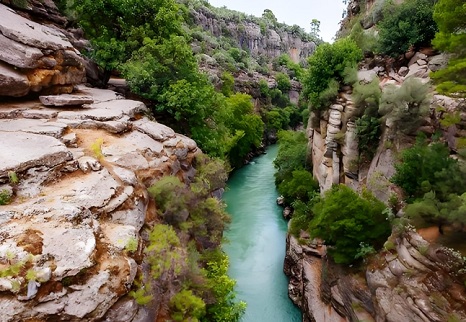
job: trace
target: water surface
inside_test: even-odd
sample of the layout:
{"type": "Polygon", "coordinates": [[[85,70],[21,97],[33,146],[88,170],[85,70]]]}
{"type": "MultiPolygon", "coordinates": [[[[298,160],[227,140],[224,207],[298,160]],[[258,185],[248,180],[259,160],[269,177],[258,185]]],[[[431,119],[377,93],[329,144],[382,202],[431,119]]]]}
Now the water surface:
{"type": "Polygon", "coordinates": [[[266,154],[255,159],[252,163],[235,172],[228,181],[228,188],[224,196],[228,211],[232,217],[232,222],[225,236],[230,242],[223,246],[230,259],[230,266],[229,275],[237,281],[236,289],[238,294],[238,298],[247,302],[248,306],[242,322],[302,322],[301,311],[289,300],[287,290],[288,280],[283,271],[283,262],[285,254],[285,243],[287,224],[281,215],[282,210],[276,203],[277,193],[274,183],[274,172],[273,161],[277,153],[277,146],[273,146],[268,149],[266,154]]]}

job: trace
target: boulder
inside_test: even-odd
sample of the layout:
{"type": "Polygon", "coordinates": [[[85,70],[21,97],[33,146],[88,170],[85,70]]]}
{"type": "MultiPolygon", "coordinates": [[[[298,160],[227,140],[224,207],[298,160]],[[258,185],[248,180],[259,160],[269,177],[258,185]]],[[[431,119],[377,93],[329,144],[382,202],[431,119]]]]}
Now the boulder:
{"type": "Polygon", "coordinates": [[[448,59],[449,59],[448,55],[444,53],[440,54],[435,56],[429,57],[428,62],[428,66],[431,71],[437,71],[446,67],[448,63],[448,59]]]}
{"type": "Polygon", "coordinates": [[[23,96],[28,94],[30,89],[29,82],[27,76],[21,73],[10,66],[0,61],[0,96],[11,96],[18,97],[23,96]]]}
{"type": "Polygon", "coordinates": [[[58,28],[54,28],[34,22],[19,15],[13,10],[0,3],[0,45],[2,49],[0,56],[0,96],[23,96],[31,92],[38,92],[58,94],[71,92],[74,85],[80,83],[85,75],[84,60],[66,37],[58,28]]]}
{"type": "Polygon", "coordinates": [[[0,158],[2,161],[0,165],[0,178],[7,177],[10,170],[18,173],[39,165],[44,165],[48,167],[52,167],[64,163],[72,158],[71,154],[62,142],[52,137],[42,135],[18,132],[4,132],[0,131],[0,158]]]}

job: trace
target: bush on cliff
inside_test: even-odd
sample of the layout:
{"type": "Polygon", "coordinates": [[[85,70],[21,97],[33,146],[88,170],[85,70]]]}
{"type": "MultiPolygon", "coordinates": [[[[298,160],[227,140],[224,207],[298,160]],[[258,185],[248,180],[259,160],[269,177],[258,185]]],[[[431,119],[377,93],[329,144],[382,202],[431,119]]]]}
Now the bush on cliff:
{"type": "Polygon", "coordinates": [[[423,46],[429,46],[437,30],[437,25],[433,18],[433,6],[437,0],[412,0],[406,1],[399,5],[395,4],[387,5],[383,11],[383,19],[377,24],[379,31],[379,52],[395,57],[405,53],[412,47],[416,50],[423,46]]]}
{"type": "Polygon", "coordinates": [[[390,234],[390,225],[384,213],[386,206],[369,192],[364,190],[360,196],[350,188],[344,185],[336,185],[326,192],[323,198],[318,201],[312,208],[313,217],[309,224],[309,231],[312,236],[322,238],[327,246],[329,246],[328,253],[332,256],[336,263],[349,264],[355,261],[361,247],[369,245],[375,248],[381,247],[386,239],[390,234]]]}
{"type": "Polygon", "coordinates": [[[438,25],[439,31],[435,36],[433,43],[437,49],[450,53],[452,56],[448,64],[447,68],[436,72],[431,75],[434,80],[438,83],[437,90],[442,93],[453,95],[466,96],[466,18],[466,7],[463,0],[439,0],[434,9],[434,18],[438,25]]]}
{"type": "Polygon", "coordinates": [[[278,140],[279,148],[277,156],[274,161],[274,165],[277,169],[275,176],[275,184],[278,186],[287,180],[292,179],[292,172],[296,170],[301,170],[306,168],[307,138],[303,132],[285,131],[280,131],[278,134],[278,140]]]}
{"type": "Polygon", "coordinates": [[[304,78],[303,84],[304,88],[303,92],[305,97],[309,99],[311,105],[311,109],[318,110],[326,108],[330,101],[335,98],[338,92],[338,82],[342,81],[344,77],[344,71],[346,67],[356,65],[362,57],[362,51],[358,47],[354,41],[348,38],[344,38],[339,40],[332,44],[325,43],[319,46],[314,53],[308,60],[309,68],[304,78]]]}

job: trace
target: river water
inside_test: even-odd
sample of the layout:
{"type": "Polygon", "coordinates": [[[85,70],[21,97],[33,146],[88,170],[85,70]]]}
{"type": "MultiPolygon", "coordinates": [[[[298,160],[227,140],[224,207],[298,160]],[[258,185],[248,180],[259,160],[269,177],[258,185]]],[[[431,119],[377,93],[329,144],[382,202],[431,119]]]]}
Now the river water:
{"type": "Polygon", "coordinates": [[[267,153],[253,160],[252,164],[245,166],[234,173],[227,183],[228,189],[223,196],[232,219],[229,229],[225,232],[225,236],[229,243],[225,243],[223,247],[230,259],[229,275],[237,281],[236,291],[240,300],[247,302],[247,309],[242,322],[302,322],[301,313],[288,297],[287,290],[288,280],[283,271],[283,262],[285,254],[285,244],[287,225],[281,214],[282,209],[276,205],[277,192],[274,183],[274,170],[273,161],[277,154],[278,146],[268,147],[267,153]]]}

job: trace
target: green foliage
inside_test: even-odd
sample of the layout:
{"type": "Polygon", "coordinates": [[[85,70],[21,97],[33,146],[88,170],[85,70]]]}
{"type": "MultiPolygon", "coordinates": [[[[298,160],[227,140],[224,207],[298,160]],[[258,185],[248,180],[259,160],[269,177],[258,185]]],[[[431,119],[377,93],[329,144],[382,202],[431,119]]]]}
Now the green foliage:
{"type": "Polygon", "coordinates": [[[240,166],[246,156],[251,150],[251,148],[258,148],[261,144],[264,128],[264,124],[260,117],[254,113],[254,108],[250,96],[246,94],[238,93],[227,98],[225,112],[223,119],[233,138],[234,143],[228,153],[229,160],[232,166],[240,166]]]}
{"type": "Polygon", "coordinates": [[[380,115],[384,115],[392,121],[394,134],[398,131],[407,134],[411,134],[417,129],[418,129],[424,117],[428,114],[430,106],[430,102],[428,94],[430,90],[430,85],[416,78],[408,77],[400,87],[393,85],[386,86],[382,94],[379,110],[380,115]]]}
{"type": "Polygon", "coordinates": [[[432,191],[435,193],[435,197],[442,202],[448,201],[451,194],[463,194],[466,190],[466,173],[460,165],[458,161],[449,157],[449,150],[443,143],[433,143],[429,145],[420,137],[414,146],[403,151],[401,157],[402,162],[395,165],[396,173],[391,179],[392,182],[403,188],[409,200],[413,200],[417,198],[423,197],[425,193],[432,191]]]}
{"type": "Polygon", "coordinates": [[[16,172],[14,171],[9,171],[8,174],[9,180],[11,184],[17,184],[19,181],[19,179],[16,172]]]}
{"type": "Polygon", "coordinates": [[[205,309],[206,305],[202,299],[195,295],[189,290],[183,290],[176,294],[170,301],[171,316],[174,321],[186,321],[197,322],[201,317],[205,315],[205,309]]]}
{"type": "Polygon", "coordinates": [[[0,205],[7,205],[11,200],[11,194],[9,190],[5,189],[4,189],[0,191],[0,205]]]}
{"type": "Polygon", "coordinates": [[[315,52],[308,60],[309,68],[307,73],[304,77],[304,96],[308,98],[311,104],[311,108],[315,110],[320,110],[326,108],[329,100],[333,99],[338,90],[338,82],[343,80],[343,73],[346,67],[355,65],[362,57],[361,51],[353,40],[346,38],[339,40],[332,44],[323,44],[319,46],[315,52]]]}
{"type": "Polygon", "coordinates": [[[133,237],[132,237],[128,239],[126,244],[125,246],[125,250],[129,252],[135,252],[138,248],[138,239],[133,237]]]}
{"type": "Polygon", "coordinates": [[[293,215],[290,224],[289,232],[296,237],[299,237],[301,230],[308,232],[309,224],[313,217],[312,208],[316,203],[320,201],[320,195],[317,191],[309,195],[309,201],[305,202],[298,200],[292,202],[293,211],[293,215]]]}
{"type": "Polygon", "coordinates": [[[234,78],[232,74],[228,72],[223,72],[221,76],[222,85],[221,86],[221,93],[228,97],[232,95],[234,91],[234,78]]]}
{"type": "Polygon", "coordinates": [[[302,169],[292,171],[291,177],[284,180],[277,186],[279,192],[285,199],[285,203],[290,204],[295,200],[299,200],[305,202],[309,201],[311,196],[314,192],[318,191],[319,187],[318,183],[313,177],[311,173],[306,170],[302,169]]]}
{"type": "Polygon", "coordinates": [[[277,84],[278,89],[279,89],[283,92],[288,92],[291,88],[291,83],[288,75],[287,75],[283,73],[277,73],[275,76],[275,77],[277,84]]]}
{"type": "Polygon", "coordinates": [[[364,30],[361,25],[360,21],[357,21],[352,28],[348,38],[352,39],[363,52],[372,52],[376,49],[378,40],[377,34],[370,30],[364,30]]]}
{"type": "Polygon", "coordinates": [[[356,120],[356,132],[358,139],[358,146],[360,154],[367,157],[369,161],[372,159],[378,146],[379,141],[381,133],[381,127],[380,129],[381,121],[376,117],[372,117],[367,115],[363,115],[362,117],[356,120]]]}
{"type": "Polygon", "coordinates": [[[433,18],[433,6],[436,0],[413,0],[406,1],[399,5],[392,4],[386,7],[383,13],[383,20],[378,24],[379,32],[379,52],[390,55],[394,57],[405,53],[413,46],[416,50],[421,46],[428,46],[433,38],[437,30],[437,26],[433,18]]]}
{"type": "Polygon", "coordinates": [[[220,243],[225,225],[229,220],[229,216],[225,212],[224,205],[218,200],[209,195],[214,191],[224,187],[227,176],[224,167],[224,162],[217,160],[212,160],[206,157],[202,156],[196,160],[197,166],[197,172],[189,188],[179,181],[178,177],[170,176],[165,176],[148,189],[149,193],[155,199],[158,214],[162,217],[165,222],[191,234],[193,238],[206,237],[212,247],[220,243]]]}
{"type": "Polygon", "coordinates": [[[278,134],[278,140],[279,148],[277,156],[274,161],[274,165],[277,169],[275,176],[275,182],[278,187],[284,180],[291,178],[293,171],[307,168],[306,166],[307,138],[303,132],[285,131],[280,131],[278,134]]]}
{"type": "Polygon", "coordinates": [[[167,225],[157,224],[149,234],[149,243],[144,252],[147,254],[146,259],[150,266],[151,275],[153,279],[157,279],[163,275],[166,272],[170,270],[176,275],[180,274],[181,267],[180,258],[180,241],[176,233],[172,227],[167,225]]]}
{"type": "Polygon", "coordinates": [[[453,194],[449,194],[444,201],[439,200],[434,191],[429,191],[422,198],[417,200],[413,203],[408,205],[405,210],[405,213],[408,218],[415,219],[421,219],[428,222],[437,224],[452,223],[464,225],[466,224],[466,192],[461,195],[453,194]]]}
{"type": "Polygon", "coordinates": [[[384,214],[385,205],[366,190],[360,196],[349,187],[342,185],[338,185],[327,191],[322,199],[313,206],[312,211],[314,216],[310,223],[309,228],[311,235],[324,239],[327,245],[331,246],[329,249],[329,253],[334,259],[336,263],[349,264],[355,260],[357,255],[361,253],[361,242],[365,247],[370,246],[376,248],[381,247],[383,243],[390,234],[390,226],[384,214]]]}
{"type": "Polygon", "coordinates": [[[98,138],[91,144],[90,148],[94,155],[98,160],[101,160],[103,157],[102,151],[101,147],[103,143],[103,138],[98,138]]]}
{"type": "Polygon", "coordinates": [[[205,252],[204,257],[206,264],[205,273],[208,280],[209,287],[215,300],[214,304],[208,304],[206,308],[207,314],[201,321],[214,321],[223,322],[238,321],[244,313],[246,308],[246,303],[236,301],[236,294],[234,291],[235,281],[230,278],[227,274],[229,263],[228,257],[222,251],[216,250],[217,251],[205,252]]]}
{"type": "Polygon", "coordinates": [[[287,69],[288,75],[292,78],[296,78],[300,81],[302,77],[304,72],[303,68],[297,63],[293,62],[290,57],[286,54],[283,54],[279,56],[274,60],[273,65],[275,70],[279,70],[280,67],[284,67],[287,69]]]}
{"type": "Polygon", "coordinates": [[[149,294],[148,293],[148,288],[141,282],[141,278],[139,277],[134,280],[133,287],[134,289],[129,292],[128,295],[135,299],[135,300],[137,304],[142,306],[146,305],[152,301],[153,297],[149,294]]]}
{"type": "Polygon", "coordinates": [[[466,96],[466,34],[464,31],[466,27],[466,23],[464,18],[466,15],[466,7],[463,0],[439,0],[436,4],[434,10],[434,18],[438,26],[439,30],[433,41],[433,45],[438,49],[453,54],[446,69],[440,70],[431,75],[438,85],[437,90],[441,93],[459,96],[466,96]]]}

